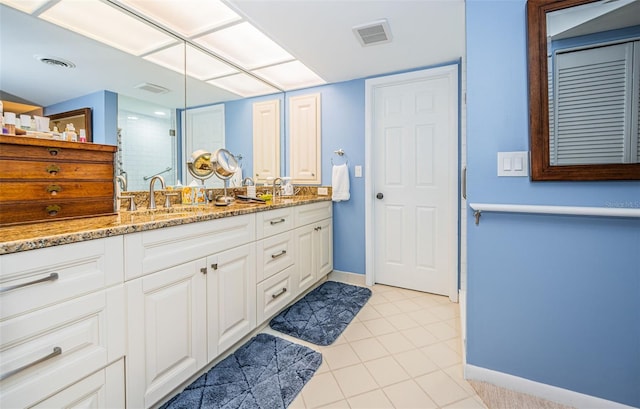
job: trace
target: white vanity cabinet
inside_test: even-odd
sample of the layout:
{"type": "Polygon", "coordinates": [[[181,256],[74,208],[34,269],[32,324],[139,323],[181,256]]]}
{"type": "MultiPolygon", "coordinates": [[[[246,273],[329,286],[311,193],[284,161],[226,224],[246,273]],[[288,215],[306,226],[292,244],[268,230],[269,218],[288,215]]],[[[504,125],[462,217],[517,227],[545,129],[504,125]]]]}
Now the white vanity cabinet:
{"type": "Polygon", "coordinates": [[[15,408],[36,406],[53,407],[48,402],[55,396],[70,396],[79,390],[91,393],[82,386],[91,383],[93,390],[109,388],[114,398],[111,402],[121,405],[125,403],[117,396],[124,397],[124,372],[118,364],[110,366],[125,356],[125,305],[123,285],[123,262],[122,237],[112,237],[0,256],[0,391],[0,407],[15,408]],[[93,375],[103,372],[112,374],[110,378],[93,375]],[[122,382],[113,382],[117,378],[122,382]]]}
{"type": "Polygon", "coordinates": [[[296,293],[301,293],[333,270],[332,223],[332,209],[331,202],[321,202],[297,207],[294,213],[296,256],[296,272],[297,276],[293,281],[297,285],[296,293]]]}

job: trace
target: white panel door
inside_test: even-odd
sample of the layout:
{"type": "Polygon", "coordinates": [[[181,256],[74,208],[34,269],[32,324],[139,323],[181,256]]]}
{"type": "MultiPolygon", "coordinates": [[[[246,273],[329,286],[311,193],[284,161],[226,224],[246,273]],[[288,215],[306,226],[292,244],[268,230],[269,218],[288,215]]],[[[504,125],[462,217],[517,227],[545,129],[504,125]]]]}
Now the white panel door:
{"type": "Polygon", "coordinates": [[[315,94],[290,97],[290,125],[289,129],[290,135],[290,174],[293,183],[316,184],[321,184],[321,105],[320,94],[315,94]]]}
{"type": "MultiPolygon", "coordinates": [[[[186,110],[183,114],[184,154],[185,161],[190,160],[191,153],[197,150],[202,150],[213,152],[218,149],[225,147],[225,127],[224,104],[186,110]]],[[[206,187],[223,187],[222,181],[214,176],[205,181],[206,187]]],[[[187,170],[185,165],[184,175],[182,183],[186,185],[195,180],[187,170]]]]}
{"type": "Polygon", "coordinates": [[[457,103],[457,68],[453,70],[436,69],[423,71],[422,75],[395,76],[392,82],[376,86],[373,91],[372,151],[373,167],[373,211],[375,282],[433,293],[451,295],[453,278],[456,274],[457,244],[457,103]]]}
{"type": "Polygon", "coordinates": [[[296,293],[297,295],[313,284],[316,280],[316,273],[317,269],[314,263],[314,236],[316,225],[307,225],[302,227],[295,229],[295,246],[296,254],[295,271],[296,277],[293,283],[297,286],[296,293]]]}
{"type": "Polygon", "coordinates": [[[208,352],[209,362],[254,329],[256,324],[256,253],[254,242],[240,247],[207,257],[208,275],[207,282],[208,342],[208,352]]]}
{"type": "Polygon", "coordinates": [[[276,99],[267,101],[253,103],[253,178],[256,183],[264,183],[268,177],[280,177],[280,101],[276,99]]]}

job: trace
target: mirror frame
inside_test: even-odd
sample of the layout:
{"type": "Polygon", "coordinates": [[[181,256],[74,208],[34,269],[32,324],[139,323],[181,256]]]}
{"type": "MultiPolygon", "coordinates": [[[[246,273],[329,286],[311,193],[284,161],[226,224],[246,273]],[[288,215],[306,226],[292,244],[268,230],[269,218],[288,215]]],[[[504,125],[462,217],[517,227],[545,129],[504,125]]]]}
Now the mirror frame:
{"type": "MultiPolygon", "coordinates": [[[[72,118],[76,118],[81,117],[84,122],[84,127],[86,135],[87,142],[93,142],[92,133],[92,112],[91,108],[80,108],[82,109],[71,110],[73,111],[62,112],[57,114],[47,115],[50,119],[53,127],[53,121],[60,121],[64,126],[65,124],[72,121],[64,121],[72,118]]],[[[60,133],[65,130],[59,128],[60,133]]],[[[77,131],[79,135],[79,130],[77,130],[77,131]]]]}
{"type": "Polygon", "coordinates": [[[536,181],[584,181],[607,180],[640,180],[640,164],[573,165],[553,166],[550,163],[549,134],[549,117],[547,63],[546,13],[571,7],[590,3],[598,0],[527,0],[527,33],[528,55],[529,99],[529,122],[531,161],[531,180],[536,181]]]}

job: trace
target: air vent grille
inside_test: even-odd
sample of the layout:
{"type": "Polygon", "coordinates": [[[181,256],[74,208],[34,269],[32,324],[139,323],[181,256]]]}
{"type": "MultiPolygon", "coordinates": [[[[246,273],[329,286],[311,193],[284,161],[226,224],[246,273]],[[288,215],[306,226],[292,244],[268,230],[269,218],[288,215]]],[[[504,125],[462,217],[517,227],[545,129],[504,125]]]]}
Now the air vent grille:
{"type": "Polygon", "coordinates": [[[61,58],[48,56],[36,55],[35,54],[34,58],[43,63],[49,65],[64,68],[75,68],[76,66],[75,64],[67,60],[61,58]]]}
{"type": "Polygon", "coordinates": [[[353,31],[362,46],[368,46],[370,45],[386,43],[391,41],[391,34],[387,20],[385,19],[353,27],[353,31]]]}
{"type": "Polygon", "coordinates": [[[168,93],[170,90],[164,87],[154,84],[145,82],[137,85],[136,84],[135,88],[139,89],[156,94],[161,94],[168,93]]]}

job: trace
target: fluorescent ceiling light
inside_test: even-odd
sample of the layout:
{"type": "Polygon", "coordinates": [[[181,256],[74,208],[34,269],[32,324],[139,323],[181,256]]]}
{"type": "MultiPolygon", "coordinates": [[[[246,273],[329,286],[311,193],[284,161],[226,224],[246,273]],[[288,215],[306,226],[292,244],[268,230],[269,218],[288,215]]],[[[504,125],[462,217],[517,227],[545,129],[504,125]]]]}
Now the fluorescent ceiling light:
{"type": "Polygon", "coordinates": [[[291,55],[248,22],[243,22],[206,35],[193,40],[195,42],[214,52],[214,53],[247,69],[253,69],[265,66],[279,63],[295,59],[291,55]]]}
{"type": "Polygon", "coordinates": [[[0,0],[0,3],[30,14],[38,9],[48,2],[48,0],[0,0]]]}
{"type": "Polygon", "coordinates": [[[85,0],[81,1],[67,0],[62,0],[43,12],[40,17],[55,24],[134,55],[138,56],[176,42],[176,39],[157,29],[111,6],[96,0],[85,0]]]}
{"type": "Polygon", "coordinates": [[[118,0],[123,4],[130,7],[138,12],[149,17],[164,26],[188,38],[242,19],[240,16],[219,0],[164,0],[160,1],[138,0],[118,0]]]}
{"type": "MultiPolygon", "coordinates": [[[[186,74],[199,80],[207,80],[232,74],[239,71],[235,68],[201,51],[194,47],[187,45],[186,54],[186,74]]],[[[185,66],[184,62],[185,58],[184,45],[179,43],[178,45],[147,55],[144,58],[152,62],[170,69],[179,73],[185,73],[185,66]]]]}
{"type": "Polygon", "coordinates": [[[290,62],[267,67],[252,71],[257,75],[276,85],[285,90],[289,90],[325,84],[326,82],[301,62],[297,60],[290,62]]]}
{"type": "Polygon", "coordinates": [[[242,96],[247,97],[270,94],[279,92],[279,90],[264,83],[245,73],[239,73],[237,74],[213,80],[207,82],[212,85],[222,88],[242,96]]]}

